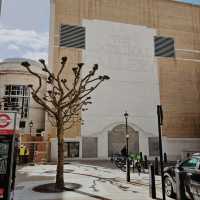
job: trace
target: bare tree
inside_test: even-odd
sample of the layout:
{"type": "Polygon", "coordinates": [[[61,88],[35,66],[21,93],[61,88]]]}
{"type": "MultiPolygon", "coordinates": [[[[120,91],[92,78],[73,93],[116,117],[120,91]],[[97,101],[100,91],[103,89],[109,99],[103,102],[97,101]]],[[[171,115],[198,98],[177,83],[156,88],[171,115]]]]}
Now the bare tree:
{"type": "Polygon", "coordinates": [[[40,75],[31,69],[31,65],[27,62],[20,63],[28,70],[28,72],[38,79],[39,84],[36,88],[32,85],[28,85],[31,89],[32,96],[34,100],[44,108],[51,120],[57,131],[58,147],[58,160],[57,164],[56,185],[57,189],[63,190],[64,186],[63,167],[64,169],[64,133],[65,129],[71,128],[74,124],[74,117],[80,117],[80,110],[87,110],[87,105],[92,103],[90,95],[102,82],[109,79],[109,76],[105,75],[97,77],[96,73],[98,69],[98,65],[96,63],[91,70],[83,78],[81,75],[82,68],[84,64],[79,62],[76,67],[72,68],[73,72],[73,81],[68,81],[64,78],[63,71],[66,65],[67,57],[62,57],[61,61],[61,65],[57,73],[57,74],[52,73],[48,68],[44,60],[39,60],[43,67],[43,71],[47,74],[47,86],[48,90],[44,96],[41,96],[40,91],[42,87],[42,79],[40,75]]]}

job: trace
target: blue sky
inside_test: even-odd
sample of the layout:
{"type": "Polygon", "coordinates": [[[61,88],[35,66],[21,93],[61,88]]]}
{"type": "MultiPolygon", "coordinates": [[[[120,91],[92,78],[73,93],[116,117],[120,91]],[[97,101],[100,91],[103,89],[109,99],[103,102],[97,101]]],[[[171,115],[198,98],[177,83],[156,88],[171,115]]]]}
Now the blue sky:
{"type": "MultiPolygon", "coordinates": [[[[11,57],[20,57],[36,59],[43,58],[47,59],[48,51],[48,42],[49,20],[49,0],[3,0],[3,4],[0,19],[0,60],[11,57]]],[[[200,0],[183,0],[181,1],[192,3],[200,4],[200,0]]]]}
{"type": "Polygon", "coordinates": [[[180,0],[180,1],[188,3],[199,4],[200,4],[200,0],[180,0]]]}

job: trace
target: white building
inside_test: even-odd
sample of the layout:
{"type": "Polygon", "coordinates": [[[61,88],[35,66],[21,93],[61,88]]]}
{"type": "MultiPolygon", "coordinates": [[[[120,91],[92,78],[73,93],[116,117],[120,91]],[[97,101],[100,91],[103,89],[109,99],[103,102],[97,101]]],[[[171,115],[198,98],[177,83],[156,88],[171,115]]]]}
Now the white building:
{"type": "Polygon", "coordinates": [[[95,20],[84,20],[83,25],[87,29],[86,40],[87,47],[84,52],[84,62],[90,66],[94,63],[98,63],[100,67],[100,73],[109,75],[111,79],[98,88],[93,97],[93,102],[88,111],[83,113],[84,124],[81,131],[82,136],[91,135],[95,134],[98,138],[98,157],[107,157],[123,148],[125,141],[125,133],[124,128],[113,132],[113,138],[108,136],[117,126],[120,129],[120,125],[125,123],[124,114],[125,110],[129,113],[128,122],[129,126],[133,129],[132,144],[130,140],[130,151],[136,152],[140,151],[149,156],[148,143],[148,138],[158,136],[157,125],[156,105],[160,103],[159,84],[158,80],[157,63],[154,58],[154,45],[152,39],[156,33],[155,30],[150,28],[119,23],[110,22],[95,20]],[[100,36],[104,40],[97,40],[92,36],[100,36]],[[135,148],[133,144],[138,144],[135,148]]]}
{"type": "Polygon", "coordinates": [[[19,125],[20,129],[20,133],[28,134],[32,133],[41,132],[45,127],[45,114],[44,109],[33,100],[31,96],[30,90],[31,89],[27,86],[31,84],[37,87],[38,80],[28,73],[26,69],[20,65],[22,61],[28,61],[32,66],[33,71],[38,73],[42,75],[42,80],[43,78],[44,83],[41,94],[43,94],[46,90],[46,82],[45,84],[46,77],[42,70],[42,66],[38,62],[28,59],[23,59],[6,59],[0,63],[0,98],[5,100],[1,105],[1,109],[7,111],[18,111],[20,118],[20,123],[19,125]],[[32,127],[29,126],[32,121],[32,127]]]}

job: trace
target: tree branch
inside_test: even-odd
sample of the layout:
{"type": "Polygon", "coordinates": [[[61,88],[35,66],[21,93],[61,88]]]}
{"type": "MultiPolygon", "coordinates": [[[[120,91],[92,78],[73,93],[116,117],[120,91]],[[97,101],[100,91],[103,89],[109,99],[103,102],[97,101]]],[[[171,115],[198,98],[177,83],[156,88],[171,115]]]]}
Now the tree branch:
{"type": "Polygon", "coordinates": [[[41,88],[42,84],[42,81],[40,75],[31,70],[30,67],[31,66],[28,62],[24,61],[26,62],[22,62],[21,65],[25,67],[27,69],[29,73],[38,78],[39,84],[38,88],[35,90],[36,95],[37,94],[41,88]]]}
{"type": "MultiPolygon", "coordinates": [[[[51,118],[55,118],[57,125],[62,128],[64,124],[69,123],[72,118],[80,115],[80,110],[84,111],[88,109],[84,107],[91,103],[89,95],[104,81],[109,79],[109,77],[105,75],[104,76],[94,77],[98,69],[98,65],[96,63],[91,70],[81,80],[81,70],[84,64],[79,62],[76,68],[72,68],[74,74],[74,78],[71,86],[67,85],[67,79],[61,79],[61,76],[66,65],[67,57],[62,57],[61,62],[61,66],[57,74],[58,75],[53,75],[47,67],[44,60],[39,60],[43,66],[43,71],[48,74],[48,80],[46,81],[49,85],[51,89],[47,91],[48,93],[42,97],[40,96],[39,92],[42,86],[42,80],[41,76],[35,72],[30,68],[30,64],[27,62],[20,63],[27,69],[27,71],[31,74],[37,78],[39,82],[39,86],[34,89],[33,85],[29,85],[32,91],[32,96],[35,101],[42,106],[51,118]]],[[[74,125],[70,125],[67,129],[71,127],[74,125]]]]}

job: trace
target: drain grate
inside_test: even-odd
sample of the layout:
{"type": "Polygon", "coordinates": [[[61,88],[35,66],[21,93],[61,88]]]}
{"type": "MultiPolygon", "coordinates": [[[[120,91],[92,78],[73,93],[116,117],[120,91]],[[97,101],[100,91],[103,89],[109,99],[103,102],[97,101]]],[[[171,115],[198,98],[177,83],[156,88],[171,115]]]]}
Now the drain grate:
{"type": "Polygon", "coordinates": [[[23,190],[25,186],[17,186],[16,185],[15,190],[23,190]]]}

